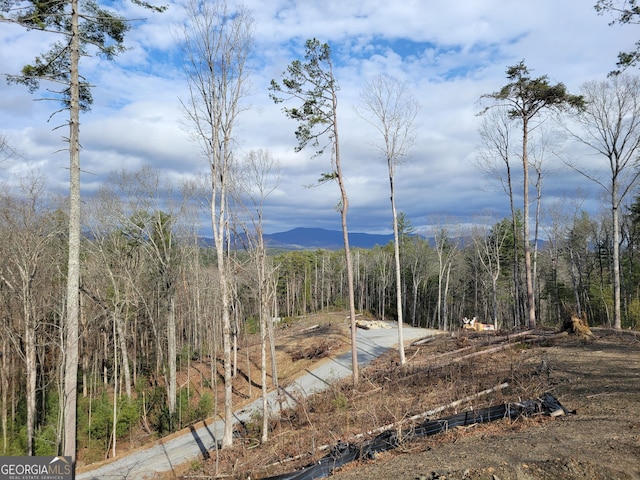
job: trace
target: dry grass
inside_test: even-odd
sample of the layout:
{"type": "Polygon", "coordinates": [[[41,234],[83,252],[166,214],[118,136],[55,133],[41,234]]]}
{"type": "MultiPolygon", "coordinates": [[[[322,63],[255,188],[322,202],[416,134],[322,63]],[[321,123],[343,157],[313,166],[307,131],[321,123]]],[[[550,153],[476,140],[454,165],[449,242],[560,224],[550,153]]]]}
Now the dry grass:
{"type": "MultiPolygon", "coordinates": [[[[496,335],[465,332],[456,337],[440,336],[426,345],[406,348],[407,365],[399,366],[397,352],[392,350],[361,371],[359,386],[355,389],[350,378],[335,383],[325,391],[307,398],[299,398],[296,408],[275,414],[270,420],[269,442],[260,446],[259,418],[241,430],[233,448],[218,452],[218,458],[199,464],[189,475],[202,475],[206,478],[260,478],[290,471],[313,462],[327,453],[326,447],[337,442],[365,438],[365,433],[384,425],[395,425],[402,428],[409,427],[408,418],[506,382],[509,387],[465,403],[452,410],[442,411],[441,417],[462,411],[535,397],[549,388],[549,379],[541,365],[540,350],[513,343],[507,349],[495,349],[496,335]],[[474,353],[484,349],[492,349],[492,353],[482,354],[474,353]]],[[[304,322],[321,325],[310,330],[303,324],[288,327],[292,333],[280,334],[278,341],[279,368],[286,378],[294,378],[303,368],[309,368],[320,359],[348,349],[348,333],[343,314],[337,314],[332,318],[314,318],[304,322]]],[[[234,391],[242,392],[242,387],[234,385],[234,391]]],[[[429,442],[447,441],[442,439],[430,439],[429,442]]],[[[414,445],[405,448],[428,448],[414,445]]],[[[446,435],[463,435],[462,431],[446,435]]]]}

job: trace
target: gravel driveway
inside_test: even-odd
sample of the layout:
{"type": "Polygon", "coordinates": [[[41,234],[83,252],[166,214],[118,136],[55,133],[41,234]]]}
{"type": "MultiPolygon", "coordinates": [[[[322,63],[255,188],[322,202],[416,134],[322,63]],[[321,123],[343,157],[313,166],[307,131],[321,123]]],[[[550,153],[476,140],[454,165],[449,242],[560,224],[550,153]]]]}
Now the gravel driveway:
{"type": "MultiPolygon", "coordinates": [[[[93,480],[116,479],[139,480],[156,478],[160,473],[172,471],[178,466],[205,456],[216,447],[216,438],[221,438],[224,428],[223,420],[208,419],[159,441],[147,448],[137,450],[103,464],[83,467],[76,475],[77,480],[93,480]]],[[[324,361],[315,368],[302,375],[286,389],[286,396],[290,402],[301,394],[308,395],[325,388],[333,381],[351,375],[351,351],[324,361]]],[[[398,333],[395,323],[388,323],[389,328],[363,330],[359,328],[357,332],[358,352],[358,363],[362,367],[389,349],[398,346],[398,333]]],[[[436,330],[403,326],[403,339],[405,343],[443,332],[436,330]]],[[[234,414],[237,421],[249,420],[253,411],[261,408],[262,399],[258,399],[234,414]]],[[[272,412],[279,408],[276,392],[271,392],[268,399],[272,412]]]]}

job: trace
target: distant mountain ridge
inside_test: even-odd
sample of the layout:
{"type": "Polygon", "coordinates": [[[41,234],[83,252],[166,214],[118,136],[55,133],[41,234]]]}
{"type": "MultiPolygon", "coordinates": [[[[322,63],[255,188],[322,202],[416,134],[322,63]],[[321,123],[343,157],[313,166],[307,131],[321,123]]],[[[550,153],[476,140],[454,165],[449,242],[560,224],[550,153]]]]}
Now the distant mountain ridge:
{"type": "MultiPolygon", "coordinates": [[[[273,248],[279,248],[293,250],[318,249],[324,249],[335,250],[344,248],[343,235],[341,231],[328,230],[320,228],[311,228],[299,227],[288,231],[269,234],[264,234],[264,240],[268,247],[273,248]]],[[[358,233],[349,233],[349,243],[351,247],[358,248],[372,248],[377,245],[384,246],[393,240],[393,235],[358,233]]]]}
{"type": "MultiPolygon", "coordinates": [[[[341,231],[318,228],[298,227],[287,231],[263,235],[267,248],[287,250],[313,250],[318,249],[339,250],[344,248],[343,235],[341,231]]],[[[386,245],[393,241],[393,234],[372,234],[355,232],[349,234],[350,247],[367,249],[386,245]]],[[[241,246],[247,244],[244,234],[232,237],[231,241],[235,248],[244,248],[241,246]]],[[[200,237],[201,246],[214,247],[213,237],[200,237]]],[[[456,238],[462,247],[469,245],[472,240],[468,235],[456,238]]],[[[434,237],[422,237],[433,249],[436,245],[434,237]]],[[[546,247],[548,241],[540,239],[537,246],[541,250],[546,247]]]]}
{"type": "MultiPolygon", "coordinates": [[[[270,234],[264,234],[264,239],[268,248],[277,248],[289,250],[304,250],[317,249],[338,250],[344,248],[343,235],[341,231],[330,230],[319,228],[298,227],[287,231],[270,234]]],[[[374,234],[350,232],[349,237],[350,247],[370,249],[376,246],[383,246],[393,242],[393,234],[374,234]]],[[[468,235],[456,238],[462,247],[469,245],[473,241],[468,235]]],[[[434,237],[422,237],[433,249],[436,245],[434,237]]],[[[548,245],[546,240],[538,239],[538,247],[541,251],[548,245]]]]}

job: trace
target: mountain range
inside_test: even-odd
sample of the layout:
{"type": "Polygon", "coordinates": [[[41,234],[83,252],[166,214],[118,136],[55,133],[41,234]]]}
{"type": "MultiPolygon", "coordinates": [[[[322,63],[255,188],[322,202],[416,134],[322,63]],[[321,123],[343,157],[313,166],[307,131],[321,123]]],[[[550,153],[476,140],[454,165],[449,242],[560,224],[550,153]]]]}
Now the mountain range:
{"type": "MultiPolygon", "coordinates": [[[[320,228],[311,228],[299,227],[288,231],[270,234],[264,234],[264,239],[268,248],[291,250],[311,250],[315,249],[338,250],[344,248],[343,235],[341,231],[328,230],[320,228]]],[[[349,243],[351,248],[359,248],[370,249],[376,246],[383,246],[393,241],[393,234],[349,233],[349,243]]],[[[462,236],[457,238],[460,247],[464,247],[473,242],[470,236],[462,236]]],[[[538,239],[538,250],[543,251],[549,243],[546,239],[538,239]]],[[[421,237],[427,241],[432,248],[436,247],[435,237],[421,237]]]]}
{"type": "MultiPolygon", "coordinates": [[[[265,242],[269,248],[278,248],[290,250],[321,249],[336,250],[344,248],[343,235],[341,231],[336,231],[317,228],[309,228],[299,227],[288,231],[270,234],[264,234],[264,238],[265,242]]],[[[382,246],[387,244],[393,240],[393,234],[382,235],[384,234],[349,233],[349,243],[351,247],[358,248],[372,248],[377,245],[382,246]]]]}

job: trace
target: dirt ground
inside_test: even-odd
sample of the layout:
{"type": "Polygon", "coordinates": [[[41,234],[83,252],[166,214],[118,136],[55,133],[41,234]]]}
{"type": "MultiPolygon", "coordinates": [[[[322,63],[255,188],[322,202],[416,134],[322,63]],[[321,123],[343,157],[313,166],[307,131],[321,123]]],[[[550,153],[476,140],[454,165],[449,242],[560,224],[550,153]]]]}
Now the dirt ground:
{"type": "Polygon", "coordinates": [[[535,420],[521,419],[513,423],[484,424],[472,428],[470,432],[454,432],[414,442],[404,448],[381,454],[373,461],[346,466],[331,477],[337,480],[393,479],[402,480],[427,479],[489,479],[493,480],[558,479],[640,479],[640,338],[632,334],[615,334],[605,331],[594,331],[596,339],[588,342],[570,336],[556,341],[552,346],[537,347],[529,360],[545,360],[549,370],[550,390],[567,409],[576,411],[575,415],[535,420]]]}
{"type": "MultiPolygon", "coordinates": [[[[359,386],[354,388],[350,379],[338,382],[323,393],[299,401],[298,409],[284,412],[270,420],[269,442],[260,446],[254,424],[239,432],[235,447],[221,451],[213,460],[196,464],[182,477],[256,479],[296,471],[326,455],[326,447],[339,441],[357,443],[373,436],[365,433],[384,425],[409,426],[408,418],[505,382],[509,387],[470,400],[430,418],[434,419],[469,410],[535,398],[549,391],[573,414],[554,418],[543,416],[506,420],[456,429],[430,437],[405,442],[397,449],[377,454],[375,458],[350,463],[334,471],[330,477],[340,480],[388,479],[405,480],[458,479],[489,480],[536,479],[640,479],[640,333],[593,329],[594,339],[588,340],[547,330],[530,335],[501,332],[481,333],[457,332],[453,335],[442,335],[422,345],[406,346],[407,366],[399,367],[397,352],[392,351],[362,370],[359,386]]],[[[305,322],[316,327],[306,331],[303,322],[279,333],[278,352],[288,358],[285,377],[294,378],[296,369],[304,370],[348,348],[348,329],[338,313],[325,323],[317,317],[305,322]]]]}

